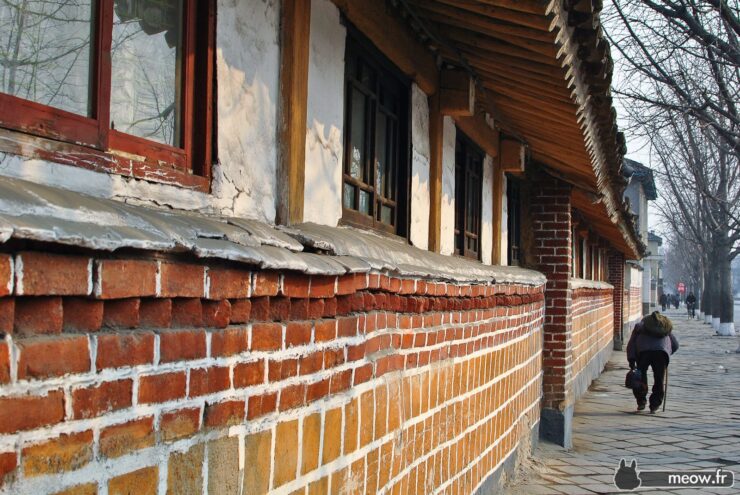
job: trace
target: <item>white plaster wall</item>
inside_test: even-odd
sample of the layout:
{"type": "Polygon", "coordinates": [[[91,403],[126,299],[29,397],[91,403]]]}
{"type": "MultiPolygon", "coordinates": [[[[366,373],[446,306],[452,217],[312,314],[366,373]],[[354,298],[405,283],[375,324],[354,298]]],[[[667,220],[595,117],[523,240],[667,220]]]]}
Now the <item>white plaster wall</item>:
{"type": "Polygon", "coordinates": [[[492,262],[493,234],[493,159],[488,155],[486,155],[483,165],[482,193],[481,206],[482,210],[481,215],[481,261],[489,266],[492,262]]]}
{"type": "Polygon", "coordinates": [[[505,174],[503,174],[502,199],[501,198],[502,203],[501,210],[502,211],[501,228],[500,258],[502,267],[508,265],[508,250],[509,246],[508,225],[508,199],[507,201],[508,194],[507,190],[508,184],[508,180],[505,174]]]}
{"type": "Polygon", "coordinates": [[[442,254],[450,255],[454,252],[455,203],[455,151],[456,129],[454,122],[451,117],[445,116],[443,122],[443,141],[442,164],[442,185],[441,218],[440,249],[442,254]]]}
{"type": "Polygon", "coordinates": [[[0,174],[125,202],[200,211],[214,214],[244,216],[274,223],[275,216],[276,125],[279,67],[279,0],[218,0],[217,51],[217,78],[218,100],[217,118],[219,163],[213,165],[212,194],[189,191],[179,187],[161,184],[23,157],[0,152],[0,174]]]}
{"type": "Polygon", "coordinates": [[[342,181],[344,90],[344,57],[346,30],[341,23],[339,9],[329,0],[312,0],[308,85],[306,149],[304,204],[304,220],[330,226],[336,226],[342,215],[342,181]]]}
{"type": "Polygon", "coordinates": [[[427,96],[414,82],[411,93],[411,108],[412,162],[411,185],[411,209],[410,240],[413,245],[423,249],[428,249],[429,231],[430,197],[429,189],[430,167],[429,118],[429,110],[427,96]]]}

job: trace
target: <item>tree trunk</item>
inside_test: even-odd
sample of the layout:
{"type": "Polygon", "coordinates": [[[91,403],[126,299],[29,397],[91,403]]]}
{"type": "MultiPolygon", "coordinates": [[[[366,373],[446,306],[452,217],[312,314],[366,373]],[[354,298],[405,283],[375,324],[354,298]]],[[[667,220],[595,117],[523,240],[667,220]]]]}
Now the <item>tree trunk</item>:
{"type": "Polygon", "coordinates": [[[719,323],[718,334],[725,336],[731,336],[735,335],[734,322],[734,305],[732,285],[732,278],[730,254],[731,248],[726,232],[719,234],[718,250],[716,259],[718,268],[719,284],[718,296],[719,304],[719,323]]]}
{"type": "Polygon", "coordinates": [[[711,314],[711,323],[714,330],[719,333],[721,307],[722,303],[721,297],[720,274],[720,255],[721,257],[719,246],[718,237],[715,233],[712,238],[713,240],[711,266],[712,287],[711,314]]]}
{"type": "Polygon", "coordinates": [[[703,280],[704,284],[701,301],[701,311],[703,314],[705,323],[711,324],[711,303],[713,296],[712,278],[711,261],[707,260],[703,269],[704,273],[703,280]]]}

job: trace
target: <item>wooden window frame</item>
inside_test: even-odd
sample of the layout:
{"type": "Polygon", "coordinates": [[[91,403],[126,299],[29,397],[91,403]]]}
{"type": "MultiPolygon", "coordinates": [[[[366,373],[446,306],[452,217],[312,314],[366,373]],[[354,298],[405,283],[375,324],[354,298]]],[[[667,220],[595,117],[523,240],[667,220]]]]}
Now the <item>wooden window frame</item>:
{"type": "Polygon", "coordinates": [[[521,266],[523,262],[522,255],[522,238],[521,234],[522,222],[522,184],[520,180],[511,176],[511,174],[507,174],[507,238],[507,264],[511,266],[521,266]]]}
{"type": "Polygon", "coordinates": [[[408,240],[410,219],[411,127],[411,81],[357,29],[343,19],[347,29],[347,35],[345,48],[344,103],[344,146],[342,184],[342,213],[341,224],[370,229],[386,234],[402,237],[408,240]],[[381,110],[376,100],[380,82],[384,77],[398,86],[400,98],[399,104],[397,142],[396,165],[394,173],[396,201],[378,195],[375,186],[377,172],[376,147],[377,117],[381,110]],[[350,165],[351,133],[351,97],[353,88],[365,93],[371,98],[372,108],[367,119],[364,145],[370,152],[366,153],[365,166],[371,171],[371,183],[367,184],[351,176],[349,172],[350,165]],[[374,94],[359,85],[349,72],[349,57],[360,57],[377,71],[374,94]],[[344,205],[344,184],[350,184],[357,187],[356,204],[359,204],[359,191],[364,190],[371,194],[371,211],[368,215],[344,205]],[[394,225],[386,224],[379,219],[379,202],[394,207],[394,225]]]}
{"type": "Polygon", "coordinates": [[[458,129],[456,133],[455,166],[455,219],[454,234],[455,238],[454,249],[455,254],[480,261],[482,253],[481,245],[482,219],[483,169],[486,155],[484,151],[467,136],[458,129]],[[472,186],[478,188],[477,200],[474,199],[473,212],[473,225],[468,225],[469,207],[469,190],[472,186]],[[477,250],[469,249],[468,244],[468,239],[474,239],[477,245],[477,250]],[[465,183],[461,189],[458,179],[462,176],[465,183]],[[460,163],[458,159],[462,155],[464,163],[460,163]]]}
{"type": "Polygon", "coordinates": [[[213,135],[215,27],[215,1],[184,0],[181,78],[181,148],[172,146],[110,129],[111,55],[114,1],[110,0],[94,2],[93,24],[91,39],[91,117],[84,116],[0,92],[0,138],[0,150],[32,158],[39,158],[106,172],[173,184],[207,192],[210,188],[210,176],[213,159],[213,135]]]}

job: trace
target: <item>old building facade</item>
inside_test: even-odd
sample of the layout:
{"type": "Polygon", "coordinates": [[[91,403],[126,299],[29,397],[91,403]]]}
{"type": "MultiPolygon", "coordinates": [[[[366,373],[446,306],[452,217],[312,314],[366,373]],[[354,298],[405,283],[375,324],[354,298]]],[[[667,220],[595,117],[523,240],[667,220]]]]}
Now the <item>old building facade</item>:
{"type": "Polygon", "coordinates": [[[616,129],[610,94],[611,58],[599,25],[599,2],[494,1],[483,5],[452,1],[272,0],[103,1],[8,2],[0,8],[0,24],[18,48],[3,60],[0,105],[0,491],[11,493],[469,493],[490,491],[539,435],[569,446],[573,404],[603,368],[625,319],[625,259],[639,259],[646,251],[622,199],[624,139],[616,129]]]}

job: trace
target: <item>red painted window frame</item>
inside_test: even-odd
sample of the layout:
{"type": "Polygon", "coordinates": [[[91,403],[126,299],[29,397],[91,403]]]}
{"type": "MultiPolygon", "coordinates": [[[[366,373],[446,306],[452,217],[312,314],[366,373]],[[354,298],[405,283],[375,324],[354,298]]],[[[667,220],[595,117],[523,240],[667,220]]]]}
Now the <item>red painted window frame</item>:
{"type": "Polygon", "coordinates": [[[215,40],[215,0],[185,0],[183,43],[181,120],[182,124],[181,148],[160,143],[110,129],[110,98],[112,26],[113,22],[113,0],[101,0],[95,4],[94,20],[95,24],[92,51],[92,117],[86,117],[0,92],[0,126],[3,137],[9,134],[3,130],[17,131],[29,137],[8,136],[7,143],[0,145],[0,151],[17,152],[22,155],[58,161],[68,164],[159,182],[165,182],[207,192],[210,188],[210,175],[213,158],[213,87],[215,40]]]}

